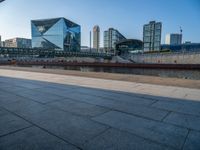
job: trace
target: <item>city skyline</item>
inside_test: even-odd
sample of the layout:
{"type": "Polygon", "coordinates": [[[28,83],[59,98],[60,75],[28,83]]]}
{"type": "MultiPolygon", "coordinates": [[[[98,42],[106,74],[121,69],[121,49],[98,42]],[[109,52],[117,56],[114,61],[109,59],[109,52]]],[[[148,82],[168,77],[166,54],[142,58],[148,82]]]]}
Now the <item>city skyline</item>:
{"type": "Polygon", "coordinates": [[[158,2],[154,0],[149,3],[148,0],[133,0],[135,1],[128,0],[124,3],[125,2],[121,0],[117,1],[112,0],[108,1],[104,0],[100,1],[89,0],[82,4],[80,0],[68,1],[60,0],[59,2],[55,1],[48,1],[31,0],[28,2],[24,0],[15,0],[11,1],[7,0],[0,4],[0,35],[2,36],[2,40],[17,37],[31,38],[31,30],[30,21],[34,19],[50,18],[61,17],[66,17],[82,26],[82,45],[89,46],[89,33],[96,24],[100,26],[101,30],[100,46],[103,47],[103,31],[104,31],[111,27],[115,28],[125,36],[128,38],[142,39],[143,25],[152,20],[162,22],[163,26],[162,39],[162,43],[164,43],[166,34],[171,33],[179,33],[180,25],[183,29],[183,41],[200,42],[199,38],[200,30],[197,30],[200,25],[200,22],[198,18],[200,14],[200,2],[197,0],[182,0],[166,1],[162,0],[158,2]],[[56,7],[57,9],[53,8],[56,7]],[[57,11],[50,11],[55,10],[57,11]]]}

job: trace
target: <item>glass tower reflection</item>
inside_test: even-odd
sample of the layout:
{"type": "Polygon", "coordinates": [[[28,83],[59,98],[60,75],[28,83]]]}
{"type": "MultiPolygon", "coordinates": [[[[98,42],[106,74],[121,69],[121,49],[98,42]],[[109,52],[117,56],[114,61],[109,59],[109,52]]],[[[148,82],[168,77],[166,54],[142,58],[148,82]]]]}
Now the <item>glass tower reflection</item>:
{"type": "Polygon", "coordinates": [[[53,49],[56,50],[75,51],[80,51],[81,39],[81,26],[68,20],[64,18],[55,18],[53,19],[33,20],[31,21],[32,37],[32,47],[35,48],[53,49]]]}

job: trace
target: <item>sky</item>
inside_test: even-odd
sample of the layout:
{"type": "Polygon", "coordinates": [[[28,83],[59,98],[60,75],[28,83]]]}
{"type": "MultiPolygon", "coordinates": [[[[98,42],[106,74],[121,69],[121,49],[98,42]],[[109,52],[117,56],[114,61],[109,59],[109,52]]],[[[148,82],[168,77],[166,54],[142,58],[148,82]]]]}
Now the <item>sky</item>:
{"type": "Polygon", "coordinates": [[[101,32],[101,40],[100,45],[103,46],[103,31],[104,31],[111,27],[115,28],[127,38],[130,39],[143,39],[143,25],[153,20],[161,22],[163,26],[162,31],[162,43],[164,43],[166,34],[171,33],[180,33],[180,25],[183,30],[183,41],[200,42],[200,0],[6,0],[0,4],[0,35],[2,36],[2,40],[17,37],[31,38],[31,28],[30,21],[36,19],[43,19],[60,17],[64,17],[80,25],[81,25],[81,45],[89,46],[89,33],[95,25],[99,25],[101,32]]]}

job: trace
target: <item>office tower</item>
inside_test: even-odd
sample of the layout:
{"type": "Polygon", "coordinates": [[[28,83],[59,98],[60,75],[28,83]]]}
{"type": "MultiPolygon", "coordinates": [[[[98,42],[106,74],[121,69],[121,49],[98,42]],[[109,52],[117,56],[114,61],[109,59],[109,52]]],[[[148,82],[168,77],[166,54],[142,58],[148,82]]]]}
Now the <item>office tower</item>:
{"type": "Polygon", "coordinates": [[[97,24],[95,27],[94,25],[93,32],[93,48],[97,50],[98,51],[99,51],[100,41],[100,28],[97,24]]]}
{"type": "Polygon", "coordinates": [[[9,47],[24,48],[31,48],[31,39],[22,38],[16,37],[18,38],[14,38],[5,40],[5,47],[9,47]]]}
{"type": "Polygon", "coordinates": [[[80,51],[81,39],[81,29],[80,25],[77,24],[64,18],[54,18],[52,19],[33,20],[31,21],[32,35],[32,47],[35,48],[40,48],[56,50],[75,51],[80,51]]]}
{"type": "Polygon", "coordinates": [[[166,37],[165,44],[173,45],[177,45],[182,44],[182,34],[170,34],[166,35],[166,37]]]}
{"type": "Polygon", "coordinates": [[[115,52],[116,44],[118,42],[122,40],[126,39],[118,30],[111,28],[110,28],[106,31],[104,31],[104,47],[105,51],[110,52],[115,52]]]}
{"type": "Polygon", "coordinates": [[[160,50],[161,42],[161,37],[162,27],[162,23],[160,22],[150,21],[149,24],[145,24],[143,27],[143,38],[144,48],[144,52],[151,51],[156,51],[160,50]]]}

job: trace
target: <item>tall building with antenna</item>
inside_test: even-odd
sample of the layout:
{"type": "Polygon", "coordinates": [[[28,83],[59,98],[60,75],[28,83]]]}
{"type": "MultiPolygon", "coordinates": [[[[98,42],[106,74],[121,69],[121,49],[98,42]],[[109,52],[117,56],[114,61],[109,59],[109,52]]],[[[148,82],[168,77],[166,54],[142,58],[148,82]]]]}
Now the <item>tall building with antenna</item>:
{"type": "Polygon", "coordinates": [[[180,28],[180,33],[174,33],[168,34],[166,35],[165,44],[172,45],[177,45],[182,44],[182,33],[183,31],[181,27],[180,28]]]}

